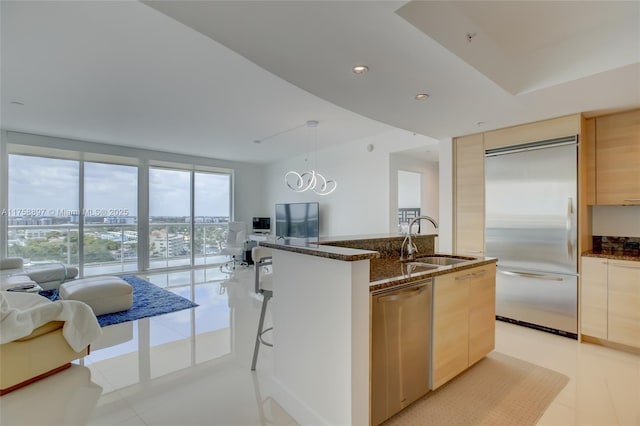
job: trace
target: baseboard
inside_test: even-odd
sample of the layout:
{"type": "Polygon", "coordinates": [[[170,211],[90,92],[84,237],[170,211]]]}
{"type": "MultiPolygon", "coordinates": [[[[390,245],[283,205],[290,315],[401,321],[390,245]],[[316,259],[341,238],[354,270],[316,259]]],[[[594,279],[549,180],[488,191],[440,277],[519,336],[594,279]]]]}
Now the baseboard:
{"type": "Polygon", "coordinates": [[[581,337],[581,341],[607,347],[614,349],[623,351],[635,354],[640,356],[640,348],[635,347],[613,342],[607,340],[594,337],[588,335],[582,334],[581,337]]]}

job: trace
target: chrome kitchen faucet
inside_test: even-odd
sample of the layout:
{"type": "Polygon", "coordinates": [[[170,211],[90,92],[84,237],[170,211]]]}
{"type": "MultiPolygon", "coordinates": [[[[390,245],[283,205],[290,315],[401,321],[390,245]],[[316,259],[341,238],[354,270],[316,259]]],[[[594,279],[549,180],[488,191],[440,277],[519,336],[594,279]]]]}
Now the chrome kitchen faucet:
{"type": "Polygon", "coordinates": [[[411,230],[414,224],[420,220],[428,220],[433,224],[436,229],[438,229],[438,224],[436,220],[428,216],[425,215],[416,217],[409,222],[407,233],[403,242],[403,247],[405,242],[407,242],[407,259],[413,259],[415,253],[418,251],[416,246],[412,241],[412,235],[411,230]]]}

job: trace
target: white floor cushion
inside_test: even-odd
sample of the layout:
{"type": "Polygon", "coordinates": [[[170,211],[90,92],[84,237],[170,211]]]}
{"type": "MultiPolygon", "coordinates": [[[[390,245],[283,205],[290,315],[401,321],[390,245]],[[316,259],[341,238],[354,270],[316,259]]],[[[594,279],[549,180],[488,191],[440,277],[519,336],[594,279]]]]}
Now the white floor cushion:
{"type": "Polygon", "coordinates": [[[133,300],[132,288],[130,284],[118,277],[112,276],[100,277],[86,278],[69,281],[60,285],[59,292],[60,299],[67,300],[79,300],[89,305],[93,310],[96,316],[116,312],[127,310],[131,308],[133,300]]]}

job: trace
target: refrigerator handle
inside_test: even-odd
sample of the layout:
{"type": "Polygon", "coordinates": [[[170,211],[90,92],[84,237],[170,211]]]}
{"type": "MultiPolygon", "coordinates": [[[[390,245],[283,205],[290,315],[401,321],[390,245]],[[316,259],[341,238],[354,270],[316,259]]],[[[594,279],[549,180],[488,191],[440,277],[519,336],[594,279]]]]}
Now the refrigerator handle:
{"type": "Polygon", "coordinates": [[[499,270],[498,272],[504,275],[512,276],[516,276],[530,278],[546,280],[555,281],[563,281],[563,278],[555,277],[547,275],[541,274],[530,273],[499,270]]]}
{"type": "Polygon", "coordinates": [[[567,239],[567,253],[570,260],[573,261],[572,229],[572,225],[573,223],[572,219],[573,213],[573,202],[572,197],[568,197],[567,215],[566,219],[567,239]]]}

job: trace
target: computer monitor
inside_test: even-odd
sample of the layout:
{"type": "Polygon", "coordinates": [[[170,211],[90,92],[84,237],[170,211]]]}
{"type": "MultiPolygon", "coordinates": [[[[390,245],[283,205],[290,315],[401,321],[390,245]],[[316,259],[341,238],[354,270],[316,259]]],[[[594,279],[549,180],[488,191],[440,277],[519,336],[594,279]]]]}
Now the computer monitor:
{"type": "Polygon", "coordinates": [[[253,217],[253,221],[252,230],[255,233],[269,233],[271,229],[270,221],[270,217],[253,217]]]}

